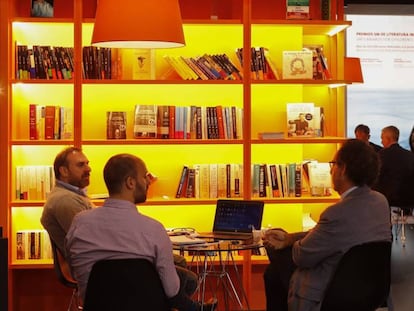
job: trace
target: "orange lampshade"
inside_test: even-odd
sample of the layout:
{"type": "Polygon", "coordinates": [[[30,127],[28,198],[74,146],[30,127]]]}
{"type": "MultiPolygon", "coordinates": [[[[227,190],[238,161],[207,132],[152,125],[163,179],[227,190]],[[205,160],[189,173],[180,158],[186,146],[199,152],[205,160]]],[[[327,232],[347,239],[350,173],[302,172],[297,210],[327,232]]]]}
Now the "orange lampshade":
{"type": "Polygon", "coordinates": [[[360,58],[350,57],[345,57],[344,60],[344,77],[346,81],[350,81],[353,83],[363,83],[364,81],[361,66],[360,58]]]}
{"type": "Polygon", "coordinates": [[[181,14],[178,0],[122,0],[118,1],[108,0],[98,0],[92,39],[92,45],[101,47],[128,48],[166,48],[181,47],[185,45],[185,41],[182,26],[181,14]]]}

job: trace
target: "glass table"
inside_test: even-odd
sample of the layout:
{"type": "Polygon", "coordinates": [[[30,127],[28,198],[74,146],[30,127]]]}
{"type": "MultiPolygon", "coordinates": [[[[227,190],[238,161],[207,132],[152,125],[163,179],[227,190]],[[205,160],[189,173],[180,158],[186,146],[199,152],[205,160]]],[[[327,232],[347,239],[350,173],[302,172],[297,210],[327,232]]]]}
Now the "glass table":
{"type": "Polygon", "coordinates": [[[209,291],[218,300],[217,310],[234,310],[233,308],[237,308],[237,310],[250,310],[248,299],[239,271],[237,257],[241,253],[245,256],[250,256],[253,249],[256,250],[263,246],[259,243],[245,244],[237,240],[228,240],[222,241],[206,240],[207,242],[203,244],[195,244],[173,245],[174,249],[179,251],[181,255],[191,259],[188,262],[189,268],[193,270],[198,276],[198,286],[195,293],[199,301],[204,304],[207,291],[209,291]],[[222,302],[224,302],[224,309],[222,302]]]}

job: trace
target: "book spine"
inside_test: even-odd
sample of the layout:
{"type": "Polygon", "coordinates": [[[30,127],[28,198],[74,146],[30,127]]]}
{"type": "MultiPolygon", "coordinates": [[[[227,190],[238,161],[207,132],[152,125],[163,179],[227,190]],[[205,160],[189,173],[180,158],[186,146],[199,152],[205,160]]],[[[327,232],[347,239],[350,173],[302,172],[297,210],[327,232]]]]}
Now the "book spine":
{"type": "Polygon", "coordinates": [[[39,138],[39,136],[37,130],[37,125],[36,114],[37,116],[36,109],[37,104],[30,104],[29,107],[29,139],[32,140],[38,140],[39,138]]]}
{"type": "Polygon", "coordinates": [[[185,196],[187,198],[194,198],[195,196],[195,169],[193,168],[188,168],[187,177],[187,184],[185,196]]]}
{"type": "Polygon", "coordinates": [[[302,167],[300,163],[296,163],[298,164],[295,164],[295,173],[294,177],[295,187],[294,186],[295,191],[295,193],[294,191],[295,197],[301,197],[302,195],[302,167]]]}
{"type": "Polygon", "coordinates": [[[210,191],[210,198],[217,198],[218,196],[218,165],[216,164],[210,164],[209,170],[210,174],[210,181],[209,185],[210,191]]]}
{"type": "Polygon", "coordinates": [[[184,185],[186,181],[188,172],[188,166],[183,166],[183,167],[179,181],[179,182],[176,193],[176,198],[180,198],[183,195],[184,191],[184,185]]]}

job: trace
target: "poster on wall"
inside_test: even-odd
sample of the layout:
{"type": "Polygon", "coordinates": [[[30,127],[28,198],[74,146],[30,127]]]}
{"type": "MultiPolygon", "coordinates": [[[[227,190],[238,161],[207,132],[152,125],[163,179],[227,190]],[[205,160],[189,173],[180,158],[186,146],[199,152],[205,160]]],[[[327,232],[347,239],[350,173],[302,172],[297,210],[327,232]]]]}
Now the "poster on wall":
{"type": "Polygon", "coordinates": [[[400,145],[409,150],[409,135],[414,123],[414,85],[412,81],[414,74],[414,16],[368,15],[347,15],[346,19],[352,21],[352,26],[347,31],[347,57],[360,57],[365,84],[348,86],[347,95],[347,121],[348,137],[354,137],[354,127],[361,123],[368,125],[371,130],[371,140],[381,146],[381,128],[390,125],[396,125],[400,131],[400,145]]]}

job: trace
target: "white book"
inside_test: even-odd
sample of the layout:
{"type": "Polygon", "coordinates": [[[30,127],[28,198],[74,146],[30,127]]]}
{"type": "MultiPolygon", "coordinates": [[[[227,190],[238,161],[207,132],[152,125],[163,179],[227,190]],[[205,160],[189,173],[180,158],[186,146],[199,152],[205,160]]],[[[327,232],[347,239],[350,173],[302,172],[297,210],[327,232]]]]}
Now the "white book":
{"type": "Polygon", "coordinates": [[[283,79],[313,79],[313,58],[312,60],[313,55],[312,51],[307,50],[305,51],[283,51],[282,58],[283,66],[282,75],[283,79]]]}

